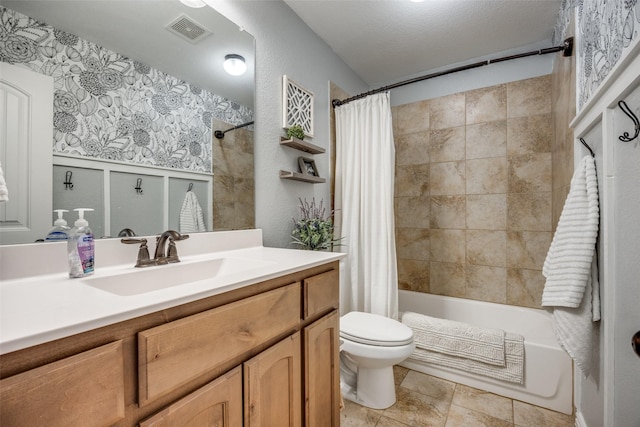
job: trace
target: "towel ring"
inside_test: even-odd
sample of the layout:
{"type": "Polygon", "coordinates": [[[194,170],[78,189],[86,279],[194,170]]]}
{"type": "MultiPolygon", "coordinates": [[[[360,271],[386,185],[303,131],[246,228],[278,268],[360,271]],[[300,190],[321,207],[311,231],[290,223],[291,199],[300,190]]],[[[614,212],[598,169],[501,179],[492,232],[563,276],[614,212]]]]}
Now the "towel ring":
{"type": "Polygon", "coordinates": [[[189,183],[189,185],[187,191],[188,192],[192,191],[193,185],[193,183],[189,183]]]}

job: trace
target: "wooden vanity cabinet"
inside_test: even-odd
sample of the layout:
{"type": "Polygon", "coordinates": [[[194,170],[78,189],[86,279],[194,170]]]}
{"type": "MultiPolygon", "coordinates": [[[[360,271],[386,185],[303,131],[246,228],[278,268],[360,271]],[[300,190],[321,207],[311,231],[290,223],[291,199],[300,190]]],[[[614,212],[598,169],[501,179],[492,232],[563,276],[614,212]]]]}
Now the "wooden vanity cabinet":
{"type": "Polygon", "coordinates": [[[124,370],[122,341],[117,341],[61,360],[38,367],[0,381],[0,397],[2,404],[0,411],[0,425],[4,427],[43,426],[56,426],[65,427],[74,426],[91,427],[109,426],[123,419],[125,410],[124,397],[124,370]]]}
{"type": "Polygon", "coordinates": [[[339,425],[338,284],[338,261],[329,263],[214,296],[59,340],[0,356],[0,410],[2,427],[36,425],[146,427],[253,426],[327,427],[339,425]],[[69,364],[70,373],[56,376],[39,375],[53,367],[56,373],[59,367],[106,349],[116,354],[120,364],[97,358],[90,369],[75,371],[76,364],[69,364]],[[63,399],[67,395],[90,400],[84,407],[73,407],[58,424],[48,417],[68,408],[65,402],[41,397],[50,395],[63,399]],[[108,390],[107,409],[102,408],[98,390],[73,386],[68,382],[78,376],[91,381],[95,373],[101,376],[93,387],[108,390]],[[38,387],[15,386],[32,375],[44,385],[44,393],[37,394],[38,387]],[[4,418],[14,414],[40,414],[48,414],[45,424],[34,418],[4,418]],[[94,418],[84,422],[88,413],[94,418]]]}

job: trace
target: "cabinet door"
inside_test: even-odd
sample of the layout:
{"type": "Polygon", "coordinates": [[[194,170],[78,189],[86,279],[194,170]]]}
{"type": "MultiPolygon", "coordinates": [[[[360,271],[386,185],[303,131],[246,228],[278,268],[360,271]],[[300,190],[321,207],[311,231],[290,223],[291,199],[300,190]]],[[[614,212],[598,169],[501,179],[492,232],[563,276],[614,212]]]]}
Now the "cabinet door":
{"type": "Polygon", "coordinates": [[[124,418],[124,369],[122,341],[117,341],[34,369],[2,380],[0,384],[1,407],[0,412],[0,423],[3,427],[44,426],[50,427],[57,426],[66,427],[73,426],[92,427],[109,426],[124,418]]]}
{"type": "Polygon", "coordinates": [[[238,367],[175,403],[148,419],[140,423],[140,427],[207,427],[211,426],[222,427],[236,427],[242,425],[242,367],[238,367]]]}
{"type": "Polygon", "coordinates": [[[338,314],[336,310],[313,323],[304,329],[304,362],[305,370],[304,374],[305,394],[305,427],[326,427],[333,426],[338,427],[340,423],[340,397],[339,392],[340,388],[339,355],[339,319],[338,314]]]}
{"type": "Polygon", "coordinates": [[[248,361],[244,364],[245,410],[245,426],[254,427],[269,427],[273,426],[282,427],[296,427],[301,426],[301,417],[302,407],[301,398],[302,394],[301,385],[301,352],[300,333],[298,332],[264,351],[248,361]]]}

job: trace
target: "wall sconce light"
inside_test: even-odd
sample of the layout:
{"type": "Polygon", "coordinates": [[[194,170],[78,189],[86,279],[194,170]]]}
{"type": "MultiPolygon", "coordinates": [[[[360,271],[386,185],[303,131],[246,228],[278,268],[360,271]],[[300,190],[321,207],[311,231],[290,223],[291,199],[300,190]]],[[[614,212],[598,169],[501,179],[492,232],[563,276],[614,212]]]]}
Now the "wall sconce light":
{"type": "Polygon", "coordinates": [[[225,56],[225,60],[223,66],[226,72],[234,76],[239,76],[245,73],[247,68],[244,57],[240,55],[234,54],[229,54],[225,56]]]}
{"type": "Polygon", "coordinates": [[[206,3],[202,0],[179,0],[180,2],[189,7],[196,8],[200,8],[206,6],[206,3]]]}

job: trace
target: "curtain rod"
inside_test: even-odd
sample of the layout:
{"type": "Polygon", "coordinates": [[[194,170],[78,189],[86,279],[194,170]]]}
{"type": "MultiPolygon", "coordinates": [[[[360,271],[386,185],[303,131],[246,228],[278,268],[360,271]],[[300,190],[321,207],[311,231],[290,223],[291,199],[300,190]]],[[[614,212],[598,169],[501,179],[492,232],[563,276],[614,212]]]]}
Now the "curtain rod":
{"type": "Polygon", "coordinates": [[[236,126],[226,130],[225,131],[217,130],[214,132],[214,136],[218,139],[223,139],[225,134],[225,133],[248,126],[254,124],[254,121],[250,121],[236,126]]]}
{"type": "Polygon", "coordinates": [[[335,99],[331,101],[334,108],[361,98],[378,93],[385,92],[392,89],[414,83],[441,76],[484,66],[499,62],[531,56],[558,52],[562,51],[564,57],[571,57],[573,49],[573,37],[566,38],[562,45],[519,54],[512,55],[478,62],[449,69],[444,71],[437,72],[403,81],[366,92],[341,100],[335,99]]]}

